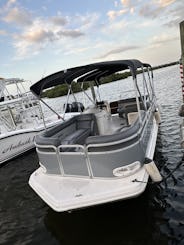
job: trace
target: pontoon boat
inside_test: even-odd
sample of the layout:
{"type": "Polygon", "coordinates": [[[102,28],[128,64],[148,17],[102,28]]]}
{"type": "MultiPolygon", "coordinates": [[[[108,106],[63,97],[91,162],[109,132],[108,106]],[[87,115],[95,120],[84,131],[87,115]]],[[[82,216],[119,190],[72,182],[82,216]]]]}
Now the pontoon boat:
{"type": "MultiPolygon", "coordinates": [[[[40,166],[31,176],[29,180],[29,184],[35,191],[52,209],[62,212],[104,203],[136,197],[145,191],[148,180],[149,172],[145,165],[151,163],[153,159],[157,136],[158,124],[159,124],[158,109],[154,89],[152,67],[148,64],[144,64],[137,60],[119,60],[113,61],[96,63],[64,70],[51,75],[32,85],[31,90],[38,98],[41,96],[42,91],[58,85],[67,84],[70,91],[68,94],[75,97],[71,87],[77,83],[81,84],[82,91],[89,101],[84,105],[84,109],[80,114],[75,116],[67,121],[47,130],[36,136],[35,140],[36,148],[38,154],[40,166]],[[106,84],[102,84],[106,78],[111,79],[122,75],[127,69],[130,73],[130,77],[119,81],[119,88],[113,91],[116,82],[111,83],[111,90],[108,97],[112,98],[115,94],[117,99],[107,101],[107,95],[105,91],[106,84]],[[84,89],[85,82],[89,84],[88,89],[84,89]],[[101,98],[103,93],[106,98],[101,98]]],[[[65,105],[70,105],[67,100],[65,105]]]]}

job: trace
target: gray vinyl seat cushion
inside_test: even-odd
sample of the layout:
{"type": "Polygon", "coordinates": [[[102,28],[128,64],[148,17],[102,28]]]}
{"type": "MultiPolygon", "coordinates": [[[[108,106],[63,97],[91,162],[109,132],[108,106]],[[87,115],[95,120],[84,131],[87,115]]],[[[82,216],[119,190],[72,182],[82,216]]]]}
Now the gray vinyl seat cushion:
{"type": "Polygon", "coordinates": [[[63,145],[74,144],[83,144],[85,143],[85,139],[90,135],[90,130],[89,128],[87,129],[79,129],[65,137],[60,143],[63,145]]]}
{"type": "MultiPolygon", "coordinates": [[[[125,139],[131,136],[136,134],[138,131],[140,127],[139,118],[137,118],[137,119],[131,126],[122,128],[122,130],[118,131],[118,132],[111,135],[107,135],[89,136],[86,140],[86,145],[95,144],[100,144],[114,142],[119,141],[123,139],[125,139]]],[[[145,115],[145,111],[141,111],[141,117],[143,118],[145,115]]]]}
{"type": "Polygon", "coordinates": [[[62,144],[84,144],[85,140],[88,136],[97,134],[98,130],[95,117],[94,114],[82,114],[73,117],[66,121],[62,122],[62,123],[43,132],[35,137],[35,143],[38,145],[53,145],[57,147],[58,146],[62,144]]]}

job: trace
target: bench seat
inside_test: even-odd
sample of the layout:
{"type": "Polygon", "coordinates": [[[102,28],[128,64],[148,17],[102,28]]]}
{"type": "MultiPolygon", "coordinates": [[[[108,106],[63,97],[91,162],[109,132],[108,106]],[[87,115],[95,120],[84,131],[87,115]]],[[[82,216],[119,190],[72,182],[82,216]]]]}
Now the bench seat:
{"type": "Polygon", "coordinates": [[[35,137],[35,143],[38,145],[52,145],[58,147],[59,145],[78,144],[84,144],[87,137],[90,136],[98,134],[98,130],[95,117],[94,114],[82,114],[73,117],[66,121],[50,129],[46,130],[40,134],[35,137]]]}
{"type": "Polygon", "coordinates": [[[84,144],[86,139],[90,134],[90,130],[89,128],[87,129],[79,129],[65,137],[60,143],[63,145],[74,144],[84,144]]]}

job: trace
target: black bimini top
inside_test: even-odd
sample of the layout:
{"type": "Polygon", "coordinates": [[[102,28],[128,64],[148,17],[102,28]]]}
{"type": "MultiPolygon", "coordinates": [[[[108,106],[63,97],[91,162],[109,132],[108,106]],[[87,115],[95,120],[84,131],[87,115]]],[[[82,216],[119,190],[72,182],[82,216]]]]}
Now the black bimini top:
{"type": "Polygon", "coordinates": [[[131,72],[133,77],[135,78],[137,73],[137,69],[143,67],[152,67],[148,64],[143,63],[138,60],[118,60],[114,61],[110,61],[95,63],[83,66],[76,67],[57,72],[42,79],[30,87],[30,90],[39,98],[43,90],[57,85],[66,84],[71,84],[74,79],[76,79],[78,83],[79,82],[90,81],[95,80],[99,81],[100,78],[106,76],[110,75],[116,72],[128,69],[130,69],[131,72]]]}

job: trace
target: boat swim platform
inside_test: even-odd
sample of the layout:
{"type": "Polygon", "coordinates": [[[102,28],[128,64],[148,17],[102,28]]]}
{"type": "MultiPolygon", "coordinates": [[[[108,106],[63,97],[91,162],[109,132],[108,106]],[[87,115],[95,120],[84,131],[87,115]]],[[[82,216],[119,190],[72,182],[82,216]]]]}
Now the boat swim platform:
{"type": "Polygon", "coordinates": [[[43,168],[37,169],[31,176],[29,182],[30,185],[41,198],[54,210],[58,212],[69,211],[82,208],[115,201],[128,199],[136,197],[143,193],[146,187],[148,180],[149,176],[144,167],[144,166],[134,174],[125,178],[121,177],[109,179],[97,178],[90,178],[68,177],[64,177],[57,175],[51,175],[45,174],[43,168]]]}

